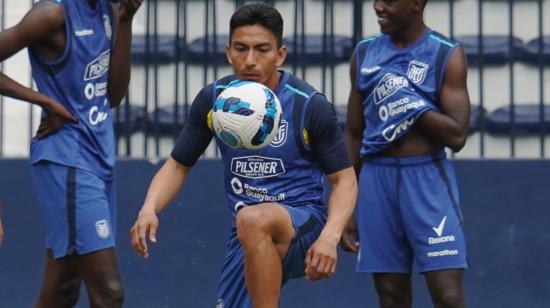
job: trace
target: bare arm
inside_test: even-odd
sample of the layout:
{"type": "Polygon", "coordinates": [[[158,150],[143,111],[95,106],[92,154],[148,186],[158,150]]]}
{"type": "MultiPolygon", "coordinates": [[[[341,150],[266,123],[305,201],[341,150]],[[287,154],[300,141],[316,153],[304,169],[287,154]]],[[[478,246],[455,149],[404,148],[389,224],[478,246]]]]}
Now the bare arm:
{"type": "MultiPolygon", "coordinates": [[[[351,85],[348,103],[346,126],[345,130],[347,147],[357,178],[359,178],[362,162],[360,155],[360,151],[362,139],[362,135],[366,125],[363,113],[363,108],[362,104],[364,99],[360,92],[356,88],[356,55],[354,51],[350,61],[350,77],[351,85]]],[[[359,246],[356,224],[354,218],[351,216],[345,227],[341,239],[342,248],[347,251],[358,252],[359,246]]]]}
{"type": "Polygon", "coordinates": [[[180,190],[188,174],[190,168],[182,165],[177,162],[170,156],[154,177],[150,185],[143,205],[140,211],[137,219],[130,231],[132,245],[138,254],[145,257],[149,255],[146,239],[147,232],[149,235],[149,240],[156,244],[156,233],[158,226],[158,221],[157,214],[169,204],[175,197],[180,190]]]}
{"type": "Polygon", "coordinates": [[[306,267],[305,274],[307,279],[314,281],[320,279],[327,278],[334,274],[336,270],[337,260],[337,246],[343,232],[344,228],[351,217],[355,207],[357,194],[357,183],[355,174],[352,167],[350,167],[329,175],[328,178],[332,185],[329,201],[329,206],[327,222],[320,235],[307,252],[305,263],[306,267]]]}
{"type": "Polygon", "coordinates": [[[460,47],[454,50],[449,59],[440,93],[440,100],[441,113],[433,111],[428,111],[423,114],[418,122],[424,133],[425,133],[436,141],[452,149],[453,151],[458,152],[464,147],[468,133],[470,110],[470,102],[466,84],[467,70],[467,64],[463,49],[460,47]]]}
{"type": "Polygon", "coordinates": [[[362,135],[366,125],[364,120],[362,103],[364,99],[355,87],[356,81],[356,57],[354,52],[350,61],[350,72],[351,87],[348,101],[346,125],[345,128],[346,143],[347,149],[357,176],[358,176],[362,165],[359,153],[362,139],[362,135]]]}
{"type": "MultiPolygon", "coordinates": [[[[17,25],[0,33],[0,61],[3,61],[15,54],[23,48],[41,44],[58,31],[63,31],[64,19],[64,15],[63,10],[59,4],[55,4],[51,2],[40,2],[31,9],[17,25]]],[[[76,118],[72,115],[61,105],[49,97],[22,85],[0,72],[0,94],[35,104],[43,108],[46,112],[48,124],[47,128],[39,132],[38,137],[42,137],[54,132],[66,122],[77,122],[76,118]]]]}
{"type": "Polygon", "coordinates": [[[131,50],[132,23],[134,15],[142,3],[142,0],[123,0],[120,8],[115,4],[113,4],[113,10],[115,29],[114,44],[111,57],[108,85],[108,92],[111,103],[111,107],[117,107],[121,102],[127,92],[130,80],[131,56],[130,52],[131,50]]]}

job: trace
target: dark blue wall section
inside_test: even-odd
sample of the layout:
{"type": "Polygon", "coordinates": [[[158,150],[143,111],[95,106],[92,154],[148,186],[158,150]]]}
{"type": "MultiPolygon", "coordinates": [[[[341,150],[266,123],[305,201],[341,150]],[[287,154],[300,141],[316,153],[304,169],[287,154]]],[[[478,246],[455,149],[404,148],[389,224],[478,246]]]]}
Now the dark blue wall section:
{"type": "MultiPolygon", "coordinates": [[[[550,301],[550,201],[549,179],[550,175],[550,161],[456,161],[455,165],[460,184],[466,231],[469,242],[471,269],[466,272],[465,281],[468,307],[546,307],[550,301]]],[[[128,233],[143,200],[149,181],[160,165],[153,165],[145,161],[121,161],[118,166],[119,198],[118,255],[126,290],[126,307],[148,308],[167,307],[215,307],[216,290],[227,237],[231,221],[224,197],[220,161],[202,161],[193,170],[188,182],[176,201],[160,215],[159,241],[148,260],[137,257],[130,248],[128,233]]],[[[0,160],[0,199],[4,203],[3,211],[6,236],[0,251],[0,307],[30,307],[40,287],[44,257],[42,223],[32,187],[27,162],[22,160],[0,160]]],[[[315,283],[299,280],[290,281],[283,289],[281,307],[295,308],[312,307],[320,308],[377,307],[377,302],[370,276],[353,273],[355,256],[341,252],[337,275],[331,280],[315,283]]],[[[431,307],[422,275],[415,278],[415,307],[431,307]]],[[[84,299],[79,302],[79,307],[89,306],[84,299]]]]}

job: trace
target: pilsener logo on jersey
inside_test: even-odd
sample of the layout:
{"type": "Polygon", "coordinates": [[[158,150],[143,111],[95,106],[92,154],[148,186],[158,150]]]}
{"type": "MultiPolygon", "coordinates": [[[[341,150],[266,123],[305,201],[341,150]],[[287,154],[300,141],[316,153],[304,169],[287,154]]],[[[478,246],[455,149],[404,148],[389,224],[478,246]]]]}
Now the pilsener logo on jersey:
{"type": "Polygon", "coordinates": [[[110,50],[107,50],[87,65],[84,77],[84,81],[87,81],[99,78],[105,74],[109,70],[110,56],[110,50]]]}
{"type": "Polygon", "coordinates": [[[258,179],[259,178],[266,178],[276,176],[285,173],[284,165],[281,159],[270,158],[266,157],[258,156],[246,156],[244,157],[237,157],[232,159],[231,164],[231,172],[236,175],[248,178],[258,179]]]}
{"type": "Polygon", "coordinates": [[[388,73],[382,78],[374,90],[374,101],[376,105],[382,102],[393,95],[400,89],[409,85],[408,81],[405,77],[397,75],[392,73],[388,73]]]}

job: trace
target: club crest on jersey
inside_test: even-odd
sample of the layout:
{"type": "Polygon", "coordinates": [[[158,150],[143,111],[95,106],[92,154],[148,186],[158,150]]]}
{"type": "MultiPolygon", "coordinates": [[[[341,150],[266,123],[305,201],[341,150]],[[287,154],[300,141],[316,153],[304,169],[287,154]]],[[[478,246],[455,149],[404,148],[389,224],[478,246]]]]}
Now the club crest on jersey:
{"type": "Polygon", "coordinates": [[[270,145],[274,147],[279,147],[283,145],[286,141],[288,133],[288,123],[286,120],[282,120],[280,124],[279,130],[277,134],[272,141],[270,145]]]}
{"type": "Polygon", "coordinates": [[[107,220],[103,219],[101,220],[100,220],[95,223],[96,230],[97,236],[103,239],[104,239],[108,238],[110,234],[109,226],[107,220]]]}
{"type": "Polygon", "coordinates": [[[422,84],[425,79],[429,66],[428,64],[414,60],[409,63],[407,74],[408,79],[415,83],[416,84],[422,84]]]}
{"type": "Polygon", "coordinates": [[[103,15],[103,19],[105,32],[107,39],[111,40],[112,36],[112,28],[109,16],[107,15],[103,15]]]}

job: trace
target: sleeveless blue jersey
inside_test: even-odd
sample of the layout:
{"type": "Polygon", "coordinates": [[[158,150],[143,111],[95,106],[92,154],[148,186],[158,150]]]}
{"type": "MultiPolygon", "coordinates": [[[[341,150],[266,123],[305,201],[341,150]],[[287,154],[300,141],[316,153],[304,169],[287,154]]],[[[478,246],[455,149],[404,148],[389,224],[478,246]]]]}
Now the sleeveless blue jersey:
{"type": "Polygon", "coordinates": [[[70,112],[78,118],[79,123],[64,125],[58,132],[41,140],[33,139],[31,146],[31,163],[45,160],[90,171],[105,179],[112,178],[115,159],[115,150],[113,124],[110,113],[110,102],[107,93],[107,87],[113,31],[112,24],[113,18],[111,4],[106,0],[99,0],[95,8],[90,7],[87,1],[75,0],[56,0],[63,6],[65,18],[66,45],[61,57],[54,61],[45,60],[30,49],[29,53],[33,76],[39,91],[59,102],[70,112]]]}
{"type": "MultiPolygon", "coordinates": [[[[216,140],[220,149],[224,166],[225,188],[231,211],[235,216],[238,209],[244,206],[267,202],[281,203],[293,207],[304,205],[317,205],[321,216],[326,217],[326,204],[323,198],[323,175],[318,163],[308,155],[309,148],[307,136],[304,140],[304,121],[306,107],[314,95],[320,95],[315,89],[305,82],[295,78],[290,74],[285,72],[280,83],[274,92],[280,101],[282,108],[282,120],[279,132],[270,145],[258,150],[235,149],[228,146],[220,140],[216,140]]],[[[217,81],[214,85],[214,101],[221,91],[233,83],[238,81],[233,75],[217,81]]]]}
{"type": "Polygon", "coordinates": [[[399,48],[395,46],[387,35],[377,35],[359,42],[355,51],[357,68],[355,88],[363,95],[363,113],[365,120],[365,128],[363,132],[362,145],[360,152],[361,157],[367,157],[385,149],[394,141],[405,135],[411,128],[416,120],[425,112],[429,110],[438,110],[438,102],[439,92],[448,58],[453,50],[457,47],[457,43],[428,28],[425,35],[415,43],[406,48],[399,48]]]}

